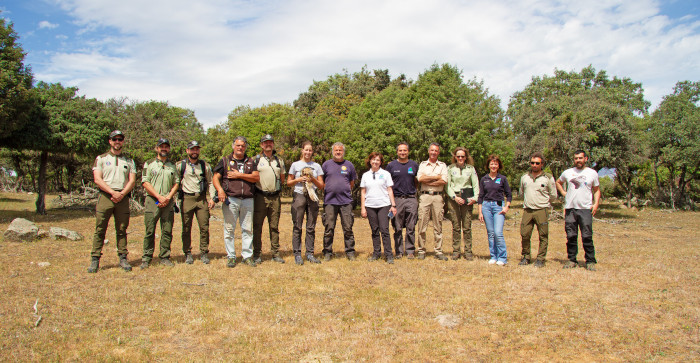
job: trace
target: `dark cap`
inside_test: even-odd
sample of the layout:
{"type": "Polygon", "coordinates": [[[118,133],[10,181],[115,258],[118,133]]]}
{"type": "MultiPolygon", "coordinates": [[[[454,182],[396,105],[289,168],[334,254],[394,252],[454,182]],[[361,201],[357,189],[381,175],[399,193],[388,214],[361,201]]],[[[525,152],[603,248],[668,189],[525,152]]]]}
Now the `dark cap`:
{"type": "Polygon", "coordinates": [[[196,147],[200,147],[200,146],[198,142],[193,140],[194,141],[190,141],[187,146],[187,149],[190,149],[196,147]]]}
{"type": "Polygon", "coordinates": [[[111,132],[109,136],[110,139],[115,137],[116,136],[120,136],[118,135],[124,136],[123,132],[119,130],[115,130],[111,132]]]}
{"type": "Polygon", "coordinates": [[[269,141],[273,141],[274,143],[274,140],[272,136],[273,135],[267,134],[262,137],[260,142],[263,143],[261,142],[269,141]]]}
{"type": "Polygon", "coordinates": [[[157,142],[157,146],[161,146],[163,144],[168,144],[170,147],[170,141],[169,143],[168,139],[164,138],[160,138],[157,142]]]}

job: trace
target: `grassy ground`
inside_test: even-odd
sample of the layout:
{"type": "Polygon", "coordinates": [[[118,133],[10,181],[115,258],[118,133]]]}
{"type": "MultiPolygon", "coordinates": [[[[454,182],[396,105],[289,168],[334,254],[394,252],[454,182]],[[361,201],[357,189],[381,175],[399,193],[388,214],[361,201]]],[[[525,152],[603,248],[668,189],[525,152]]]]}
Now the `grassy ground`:
{"type": "MultiPolygon", "coordinates": [[[[158,267],[126,273],[118,269],[113,229],[111,225],[100,272],[96,274],[86,274],[95,216],[87,211],[50,210],[47,216],[34,216],[32,196],[0,193],[0,228],[3,232],[14,217],[26,217],[43,227],[58,226],[80,231],[87,239],[80,242],[44,240],[28,243],[0,242],[0,273],[2,277],[0,315],[0,361],[67,361],[204,361],[493,361],[500,360],[567,361],[700,361],[699,213],[623,210],[612,204],[605,204],[599,217],[606,220],[593,222],[599,271],[561,270],[566,257],[563,221],[551,222],[548,262],[545,268],[520,267],[519,207],[511,209],[505,230],[510,263],[504,268],[487,264],[488,249],[484,225],[474,221],[474,251],[479,259],[442,262],[430,257],[424,261],[399,260],[395,265],[365,261],[372,248],[367,220],[355,220],[356,245],[361,258],[354,262],[341,258],[315,265],[294,266],[291,254],[291,223],[288,200],[283,206],[281,238],[286,265],[267,261],[257,268],[240,265],[233,269],[226,268],[220,208],[215,211],[211,229],[213,264],[184,265],[180,240],[180,223],[176,216],[173,246],[175,268],[158,267]],[[443,328],[438,319],[445,314],[457,325],[443,328]]],[[[129,231],[130,262],[136,267],[142,251],[143,216],[133,217],[129,231]]],[[[451,223],[444,221],[445,251],[451,253],[451,223]]],[[[338,222],[335,250],[342,253],[342,233],[338,222]]],[[[321,251],[322,228],[319,220],[316,241],[317,256],[321,251]]],[[[265,259],[269,248],[266,232],[263,238],[265,259]]],[[[429,229],[429,252],[433,245],[429,229]]]]}

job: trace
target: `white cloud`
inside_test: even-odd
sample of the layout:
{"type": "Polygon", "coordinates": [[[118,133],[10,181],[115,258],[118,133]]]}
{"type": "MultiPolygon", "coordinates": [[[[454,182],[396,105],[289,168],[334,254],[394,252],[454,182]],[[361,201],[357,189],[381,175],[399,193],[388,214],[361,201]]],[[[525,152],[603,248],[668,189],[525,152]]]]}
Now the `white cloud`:
{"type": "Polygon", "coordinates": [[[60,25],[52,23],[48,21],[40,21],[38,25],[39,29],[54,29],[58,27],[60,25]]]}
{"type": "Polygon", "coordinates": [[[273,102],[291,102],[315,80],[321,80],[345,68],[354,73],[367,63],[368,69],[387,68],[394,77],[402,73],[414,79],[434,62],[449,62],[464,70],[465,78],[477,77],[506,104],[511,94],[525,86],[533,75],[552,74],[554,69],[577,70],[590,64],[613,75],[628,77],[644,84],[647,97],[655,106],[678,80],[699,80],[700,22],[696,19],[672,20],[660,15],[657,3],[652,0],[555,1],[551,0],[502,1],[412,0],[267,1],[223,0],[195,2],[180,0],[141,1],[137,0],[60,0],[59,4],[94,41],[81,42],[81,50],[53,54],[48,66],[34,70],[38,79],[78,86],[85,95],[103,99],[120,96],[144,100],[149,99],[168,100],[174,105],[194,109],[199,120],[207,126],[222,122],[230,111],[238,105],[256,106],[273,102]]]}

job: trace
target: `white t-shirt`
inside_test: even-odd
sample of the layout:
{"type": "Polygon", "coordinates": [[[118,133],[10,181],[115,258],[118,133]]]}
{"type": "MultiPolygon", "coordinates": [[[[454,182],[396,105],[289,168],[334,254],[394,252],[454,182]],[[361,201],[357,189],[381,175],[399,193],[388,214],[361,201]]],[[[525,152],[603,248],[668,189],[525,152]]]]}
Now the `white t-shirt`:
{"type": "Polygon", "coordinates": [[[564,171],[558,179],[567,183],[567,187],[565,199],[565,209],[591,209],[592,205],[592,187],[599,186],[599,181],[597,172],[593,169],[586,167],[583,169],[571,168],[564,171]]]}
{"type": "MultiPolygon", "coordinates": [[[[303,169],[307,167],[312,168],[313,172],[313,177],[316,178],[320,175],[324,175],[321,167],[318,163],[314,162],[305,162],[301,160],[292,163],[288,173],[294,176],[294,178],[299,178],[303,169]]],[[[304,194],[303,183],[299,182],[294,185],[294,193],[304,194]]],[[[311,184],[313,189],[316,190],[317,188],[312,182],[311,184]]]]}
{"type": "Polygon", "coordinates": [[[362,175],[360,187],[365,189],[365,207],[374,208],[379,208],[392,205],[388,193],[388,188],[393,186],[393,180],[389,172],[381,168],[375,173],[370,170],[362,175]]]}

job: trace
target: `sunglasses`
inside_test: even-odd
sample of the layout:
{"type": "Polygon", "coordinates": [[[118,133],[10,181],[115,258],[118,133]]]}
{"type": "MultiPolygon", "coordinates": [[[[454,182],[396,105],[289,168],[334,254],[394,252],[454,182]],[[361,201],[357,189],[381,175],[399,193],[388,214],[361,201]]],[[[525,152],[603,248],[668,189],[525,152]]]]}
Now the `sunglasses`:
{"type": "Polygon", "coordinates": [[[530,165],[539,165],[542,163],[540,162],[530,162],[530,165]]]}
{"type": "Polygon", "coordinates": [[[124,140],[124,138],[122,137],[116,137],[111,139],[113,140],[111,141],[119,142],[123,142],[124,140]]]}
{"type": "Polygon", "coordinates": [[[466,156],[461,156],[457,155],[457,156],[454,157],[456,158],[466,158],[466,156]]]}

